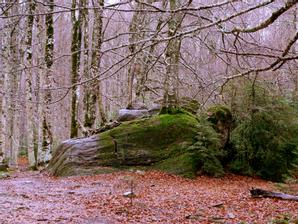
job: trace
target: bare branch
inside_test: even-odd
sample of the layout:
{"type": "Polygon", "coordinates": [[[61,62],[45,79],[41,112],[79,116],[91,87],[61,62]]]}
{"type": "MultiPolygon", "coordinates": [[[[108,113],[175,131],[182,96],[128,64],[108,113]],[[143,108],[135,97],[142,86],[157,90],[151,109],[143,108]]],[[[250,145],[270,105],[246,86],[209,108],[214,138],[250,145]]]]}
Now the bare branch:
{"type": "MultiPolygon", "coordinates": [[[[267,27],[276,21],[280,16],[291,8],[298,3],[298,0],[287,0],[284,6],[280,8],[276,11],[272,13],[270,17],[256,26],[251,28],[235,28],[231,31],[224,32],[227,33],[251,33],[256,32],[267,27]]],[[[272,2],[275,0],[271,1],[272,2]]]]}

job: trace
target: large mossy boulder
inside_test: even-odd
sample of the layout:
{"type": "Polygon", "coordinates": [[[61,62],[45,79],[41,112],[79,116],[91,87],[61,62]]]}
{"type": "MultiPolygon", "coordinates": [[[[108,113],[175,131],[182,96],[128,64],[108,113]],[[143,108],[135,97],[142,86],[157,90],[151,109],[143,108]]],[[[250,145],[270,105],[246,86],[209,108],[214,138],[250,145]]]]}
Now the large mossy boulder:
{"type": "Polygon", "coordinates": [[[197,118],[188,114],[182,113],[171,115],[165,114],[132,121],[124,122],[119,126],[112,129],[87,138],[75,139],[68,140],[64,142],[54,151],[53,156],[48,166],[50,173],[60,176],[76,175],[93,174],[112,171],[119,168],[146,166],[163,170],[182,175],[191,173],[194,174],[197,168],[194,160],[191,159],[187,150],[195,141],[195,137],[199,130],[199,122],[197,118]]]}

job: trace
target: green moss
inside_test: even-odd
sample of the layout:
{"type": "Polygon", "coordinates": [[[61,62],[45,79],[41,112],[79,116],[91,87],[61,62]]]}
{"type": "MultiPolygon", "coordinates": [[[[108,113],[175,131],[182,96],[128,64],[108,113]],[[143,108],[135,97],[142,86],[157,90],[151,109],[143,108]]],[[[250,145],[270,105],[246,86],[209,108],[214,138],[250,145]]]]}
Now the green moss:
{"type": "Polygon", "coordinates": [[[175,106],[169,106],[165,107],[162,107],[160,111],[160,114],[174,114],[181,113],[180,108],[175,106]]]}
{"type": "Polygon", "coordinates": [[[208,116],[208,120],[211,122],[215,125],[220,121],[221,122],[227,123],[231,123],[232,121],[232,114],[229,108],[223,105],[216,105],[209,108],[208,108],[207,112],[208,116]]]}
{"type": "Polygon", "coordinates": [[[188,97],[182,97],[180,101],[180,104],[181,108],[182,108],[187,111],[191,113],[192,114],[196,114],[200,107],[200,103],[196,100],[192,98],[188,97]]]}
{"type": "MultiPolygon", "coordinates": [[[[153,165],[153,168],[188,177],[194,177],[199,168],[199,161],[198,154],[193,152],[189,152],[189,147],[194,144],[198,133],[206,132],[206,129],[199,125],[198,119],[194,116],[187,113],[178,113],[174,115],[168,114],[157,115],[151,118],[134,121],[125,122],[120,126],[102,134],[101,138],[107,138],[110,134],[117,142],[117,150],[118,158],[116,158],[116,154],[111,155],[108,160],[110,160],[114,155],[117,166],[126,165],[132,165],[143,160],[143,163],[137,165],[153,165]]],[[[100,161],[105,160],[105,158],[99,155],[100,161]]],[[[212,169],[209,167],[205,167],[207,172],[212,169]]],[[[208,166],[208,164],[201,163],[202,166],[208,166]]],[[[212,174],[216,172],[210,171],[212,174]]],[[[210,126],[208,130],[212,129],[210,126]]]]}
{"type": "Polygon", "coordinates": [[[0,165],[0,172],[7,172],[8,166],[4,165],[0,165]]]}
{"type": "Polygon", "coordinates": [[[143,148],[149,148],[154,151],[159,151],[162,149],[167,148],[168,145],[174,142],[179,142],[183,139],[188,140],[192,140],[198,121],[194,117],[187,115],[183,114],[179,114],[173,115],[165,114],[163,115],[155,116],[149,119],[143,119],[135,121],[125,122],[120,126],[109,131],[105,135],[115,136],[114,137],[118,143],[118,147],[124,146],[129,147],[134,145],[139,146],[143,148]]]}
{"type": "Polygon", "coordinates": [[[27,156],[28,152],[27,153],[27,148],[23,147],[22,147],[19,152],[18,156],[22,157],[23,156],[27,156]]]}
{"type": "Polygon", "coordinates": [[[184,153],[184,154],[174,157],[170,158],[160,162],[153,166],[153,168],[164,171],[174,174],[180,175],[189,178],[193,178],[195,177],[198,170],[198,157],[193,153],[184,153]]]}

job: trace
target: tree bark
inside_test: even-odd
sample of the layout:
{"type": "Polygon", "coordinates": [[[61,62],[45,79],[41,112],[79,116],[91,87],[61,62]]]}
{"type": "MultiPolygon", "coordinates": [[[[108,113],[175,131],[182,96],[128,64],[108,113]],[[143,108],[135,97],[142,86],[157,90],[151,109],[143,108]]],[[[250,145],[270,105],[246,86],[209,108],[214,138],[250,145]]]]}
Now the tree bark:
{"type": "Polygon", "coordinates": [[[46,71],[44,74],[44,87],[45,87],[43,99],[44,102],[42,120],[42,143],[41,162],[46,162],[47,158],[46,157],[51,154],[53,141],[52,125],[51,118],[52,120],[50,104],[52,100],[52,95],[51,90],[53,83],[53,76],[52,72],[54,48],[54,27],[53,20],[54,4],[54,0],[47,0],[48,8],[48,12],[45,19],[46,33],[45,56],[46,71]]]}
{"type": "MultiPolygon", "coordinates": [[[[293,70],[294,71],[290,70],[292,74],[294,81],[294,85],[293,98],[297,103],[298,99],[298,67],[297,63],[294,63],[293,66],[293,70]]],[[[293,30],[295,33],[298,29],[298,9],[297,5],[296,5],[293,11],[293,30]]],[[[295,55],[297,52],[297,48],[298,50],[297,44],[292,47],[292,53],[295,55]]]]}
{"type": "MultiPolygon", "coordinates": [[[[95,86],[96,81],[92,81],[90,86],[89,82],[88,84],[83,86],[83,123],[80,125],[82,130],[83,134],[90,128],[94,128],[96,117],[96,91],[93,91],[95,86]]],[[[84,79],[90,79],[91,77],[91,63],[90,46],[92,38],[90,36],[89,28],[90,16],[87,8],[86,10],[82,10],[82,19],[83,41],[83,75],[84,79]]],[[[89,1],[87,0],[82,0],[83,8],[90,6],[89,5],[89,1]]]]}
{"type": "MultiPolygon", "coordinates": [[[[92,118],[92,112],[96,106],[92,102],[97,102],[97,106],[100,126],[107,122],[106,114],[104,110],[100,78],[98,76],[100,72],[101,56],[100,49],[101,51],[103,32],[102,34],[103,21],[102,14],[103,16],[103,11],[102,7],[104,6],[104,0],[97,0],[97,9],[94,9],[94,18],[92,38],[92,43],[91,66],[91,77],[94,78],[91,85],[92,85],[91,90],[88,94],[87,101],[85,102],[89,103],[89,111],[86,111],[87,116],[92,118]]],[[[92,126],[95,124],[91,124],[92,126]]]]}
{"type": "MultiPolygon", "coordinates": [[[[175,107],[178,106],[178,101],[179,95],[178,97],[179,81],[179,64],[180,56],[181,38],[173,38],[168,41],[165,56],[166,71],[163,83],[164,90],[163,103],[163,107],[166,111],[166,112],[171,110],[171,107],[175,107]]],[[[183,14],[175,12],[171,12],[170,18],[168,22],[168,37],[173,37],[180,30],[182,21],[184,17],[183,14]]],[[[175,9],[179,8],[180,4],[180,0],[169,0],[170,7],[169,5],[171,11],[175,10],[175,9]]]]}
{"type": "MultiPolygon", "coordinates": [[[[137,42],[149,37],[147,30],[150,30],[150,24],[151,18],[149,13],[143,12],[147,9],[143,2],[138,2],[135,7],[135,11],[129,26],[129,30],[130,36],[129,40],[130,44],[129,51],[130,55],[132,55],[133,59],[129,66],[128,73],[128,99],[127,108],[133,108],[133,102],[145,102],[146,83],[148,78],[148,74],[152,58],[152,55],[155,49],[155,44],[150,42],[151,46],[148,52],[146,48],[146,50],[142,50],[146,44],[134,44],[137,42]],[[136,84],[134,88],[134,82],[136,79],[136,84]]],[[[155,32],[157,32],[152,36],[156,37],[158,33],[160,25],[161,20],[159,18],[157,25],[155,32]]],[[[151,4],[153,0],[147,0],[146,3],[151,4]]],[[[163,5],[164,7],[164,0],[163,5]]]]}
{"type": "MultiPolygon", "coordinates": [[[[17,118],[16,114],[17,106],[17,93],[19,81],[20,73],[20,67],[19,69],[20,61],[20,55],[18,42],[19,28],[19,23],[17,18],[11,18],[10,24],[11,23],[9,39],[9,67],[10,71],[7,78],[8,83],[7,90],[8,96],[6,104],[7,108],[7,132],[5,144],[5,148],[6,156],[9,160],[9,165],[15,167],[13,166],[17,166],[17,161],[18,149],[19,145],[17,133],[17,118]]],[[[12,15],[18,14],[19,10],[18,5],[13,1],[9,1],[12,3],[11,10],[12,15]]]]}
{"type": "MultiPolygon", "coordinates": [[[[34,63],[34,68],[32,68],[31,78],[32,89],[31,87],[32,93],[32,118],[31,122],[32,128],[32,140],[34,163],[35,168],[43,159],[42,154],[43,154],[42,149],[42,124],[43,112],[44,106],[41,102],[43,97],[41,90],[41,85],[43,81],[44,74],[44,70],[40,65],[44,63],[44,62],[40,55],[45,55],[45,48],[43,44],[41,44],[45,42],[44,28],[42,19],[38,16],[35,16],[34,25],[37,31],[35,32],[33,37],[34,39],[34,43],[38,43],[34,49],[33,47],[32,58],[32,63],[34,63]]],[[[36,7],[36,12],[40,13],[42,11],[38,4],[36,7]]]]}
{"type": "MultiPolygon", "coordinates": [[[[72,21],[72,34],[71,55],[72,55],[71,60],[71,84],[73,85],[71,93],[71,123],[70,138],[74,138],[78,136],[78,100],[77,93],[78,89],[77,84],[79,76],[80,60],[81,51],[80,53],[82,37],[82,19],[81,10],[76,11],[72,11],[71,15],[72,21]],[[77,12],[80,14],[76,15],[77,12]]],[[[76,8],[77,4],[76,0],[72,0],[72,8],[76,8]]],[[[82,7],[82,1],[80,0],[79,5],[77,6],[82,7]]]]}
{"type": "Polygon", "coordinates": [[[34,149],[33,136],[34,129],[33,122],[33,106],[34,108],[33,99],[33,94],[32,77],[33,69],[32,56],[33,52],[32,45],[33,35],[34,15],[36,6],[34,1],[33,0],[29,0],[26,5],[26,11],[29,15],[27,18],[26,25],[25,30],[26,28],[26,38],[25,45],[24,64],[26,68],[25,76],[26,82],[26,94],[25,94],[27,102],[26,103],[26,123],[28,131],[23,133],[27,133],[26,137],[27,145],[26,144],[27,149],[27,153],[28,159],[30,166],[33,166],[37,163],[34,159],[34,154],[33,147],[34,149]]]}

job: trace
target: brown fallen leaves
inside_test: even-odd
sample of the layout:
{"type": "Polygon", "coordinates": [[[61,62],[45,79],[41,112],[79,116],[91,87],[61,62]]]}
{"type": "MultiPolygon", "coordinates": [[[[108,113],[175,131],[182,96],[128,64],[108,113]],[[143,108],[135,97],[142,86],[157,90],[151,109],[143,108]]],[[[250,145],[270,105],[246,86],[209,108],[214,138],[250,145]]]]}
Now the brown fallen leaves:
{"type": "Polygon", "coordinates": [[[194,180],[187,179],[158,172],[123,172],[84,177],[56,178],[40,174],[24,173],[16,174],[6,180],[0,180],[0,205],[0,220],[5,223],[19,223],[14,221],[19,220],[23,223],[274,223],[278,220],[286,220],[293,224],[298,217],[298,202],[269,199],[255,199],[250,197],[249,188],[254,187],[271,190],[277,190],[275,184],[254,178],[232,175],[228,175],[222,178],[213,178],[202,176],[194,180]],[[135,195],[131,203],[131,199],[123,196],[123,193],[132,190],[135,195]],[[5,215],[1,212],[5,210],[5,215]]]}
{"type": "MultiPolygon", "coordinates": [[[[87,209],[91,205],[93,209],[97,210],[106,217],[109,217],[116,222],[123,223],[242,223],[268,223],[274,220],[283,218],[293,220],[298,219],[298,203],[296,202],[267,199],[254,199],[250,197],[249,190],[252,187],[258,187],[266,189],[274,189],[274,184],[262,180],[232,175],[217,179],[203,176],[199,177],[195,180],[190,180],[158,172],[149,172],[144,175],[122,173],[107,175],[110,183],[114,183],[113,188],[110,195],[95,194],[88,201],[87,209]],[[128,199],[121,196],[121,192],[127,190],[127,186],[120,181],[118,176],[124,176],[129,175],[134,177],[136,188],[136,197],[132,206],[129,203],[128,199]]],[[[103,180],[106,177],[102,176],[103,180]]]]}

